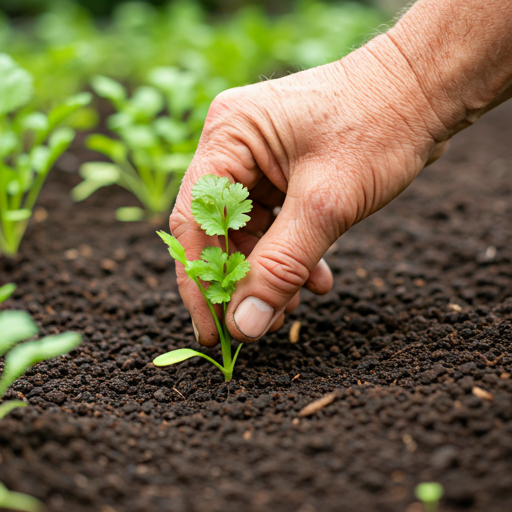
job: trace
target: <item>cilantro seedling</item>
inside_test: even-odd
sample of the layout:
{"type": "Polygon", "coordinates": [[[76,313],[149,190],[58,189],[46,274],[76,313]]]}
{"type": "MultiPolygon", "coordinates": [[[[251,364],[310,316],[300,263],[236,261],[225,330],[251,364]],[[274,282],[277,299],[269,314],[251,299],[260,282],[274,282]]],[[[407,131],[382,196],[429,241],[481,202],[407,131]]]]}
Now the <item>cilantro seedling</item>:
{"type": "Polygon", "coordinates": [[[33,110],[28,105],[33,95],[32,76],[6,54],[0,54],[0,252],[11,255],[17,252],[41,188],[50,170],[55,162],[68,147],[74,137],[74,132],[70,127],[59,127],[69,116],[89,102],[91,98],[90,93],[82,93],[68,99],[47,114],[33,110]]]}
{"type": "Polygon", "coordinates": [[[45,509],[43,504],[35,498],[26,494],[10,491],[0,482],[0,509],[6,508],[7,509],[29,512],[39,512],[45,509]]]}
{"type": "MultiPolygon", "coordinates": [[[[57,335],[48,336],[40,340],[33,340],[18,344],[21,341],[34,337],[38,331],[37,326],[29,315],[23,311],[8,310],[0,313],[0,357],[5,355],[4,368],[0,381],[0,401],[8,387],[30,367],[39,362],[65,354],[77,347],[81,341],[81,336],[77,333],[70,332],[57,335]]],[[[7,415],[13,408],[26,406],[25,402],[18,400],[5,402],[0,404],[0,419],[7,415]]],[[[5,301],[15,290],[15,285],[10,283],[0,287],[0,302],[5,301]]]]}
{"type": "MultiPolygon", "coordinates": [[[[38,331],[37,327],[29,315],[23,311],[9,311],[0,312],[0,357],[5,355],[4,368],[0,381],[0,402],[8,387],[30,367],[39,362],[65,354],[77,347],[81,341],[81,336],[77,333],[70,332],[46,337],[40,340],[33,340],[18,344],[20,341],[34,337],[38,331]]],[[[36,512],[44,509],[42,503],[37,499],[25,494],[10,491],[0,482],[0,508],[5,508],[29,512],[36,512]]],[[[0,404],[0,420],[15,408],[26,407],[26,402],[19,400],[11,400],[0,404]]],[[[0,287],[0,303],[6,300],[17,288],[14,284],[10,283],[0,287]]]]}
{"type": "Polygon", "coordinates": [[[417,485],[415,489],[415,495],[423,504],[426,512],[436,512],[438,509],[439,502],[445,492],[442,485],[436,482],[424,482],[417,485]]]}
{"type": "Polygon", "coordinates": [[[150,75],[152,85],[139,86],[129,99],[125,86],[108,77],[98,76],[93,79],[92,87],[99,96],[108,99],[117,111],[107,119],[108,127],[117,135],[116,139],[99,134],[90,135],[85,142],[88,147],[108,157],[112,162],[87,162],[81,166],[80,173],[84,180],[72,190],[73,200],[81,201],[102,187],[114,184],[120,185],[136,196],[144,207],[121,207],[116,212],[117,219],[123,221],[136,221],[158,216],[170,210],[182,180],[183,174],[190,162],[199,137],[200,128],[194,121],[193,114],[184,119],[185,113],[193,110],[193,99],[194,83],[184,78],[191,77],[183,72],[171,73],[171,68],[156,68],[150,75]],[[166,109],[169,115],[162,115],[166,109]]]}
{"type": "Polygon", "coordinates": [[[221,343],[223,365],[203,353],[190,349],[178,349],[159,356],[153,361],[156,366],[165,366],[177,363],[196,356],[203,357],[215,365],[223,372],[226,381],[231,380],[234,366],[241,347],[241,343],[232,358],[231,339],[225,321],[226,309],[238,281],[244,278],[250,268],[250,264],[239,251],[229,255],[229,229],[237,230],[245,226],[250,218],[247,214],[252,210],[252,201],[248,199],[249,191],[239,183],[230,183],[227,178],[219,178],[213,175],[207,175],[198,180],[192,190],[192,212],[196,221],[209,236],[224,236],[226,249],[224,252],[220,247],[206,247],[202,252],[200,259],[191,261],[186,258],[185,250],[176,238],[162,231],[157,233],[169,247],[169,251],[172,257],[183,265],[188,276],[194,281],[205,298],[216,325],[221,343]],[[219,319],[214,309],[213,304],[222,304],[223,312],[223,320],[219,319]],[[210,283],[206,289],[202,282],[210,283]]]}

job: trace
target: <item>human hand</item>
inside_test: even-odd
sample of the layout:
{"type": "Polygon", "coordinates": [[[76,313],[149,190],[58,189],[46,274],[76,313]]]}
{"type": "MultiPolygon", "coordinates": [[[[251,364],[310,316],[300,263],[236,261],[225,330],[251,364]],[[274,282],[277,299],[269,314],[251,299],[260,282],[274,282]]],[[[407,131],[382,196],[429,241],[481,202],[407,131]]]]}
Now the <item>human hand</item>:
{"type": "MultiPolygon", "coordinates": [[[[232,337],[244,342],[257,339],[269,329],[275,330],[283,324],[285,312],[298,306],[300,289],[304,284],[315,293],[325,293],[332,288],[332,275],[327,265],[321,258],[336,239],[352,226],[385,205],[407,187],[425,165],[439,157],[445,149],[448,132],[421,92],[421,88],[406,61],[390,40],[384,34],[340,61],[279,79],[226,91],[217,97],[211,105],[196,154],[184,178],[170,222],[171,233],[185,246],[188,259],[198,259],[204,246],[222,243],[201,231],[190,211],[192,186],[205,174],[225,176],[248,187],[254,206],[249,224],[230,238],[230,250],[244,252],[251,264],[251,272],[238,286],[227,311],[226,321],[232,337]],[[275,207],[283,207],[277,217],[272,214],[275,207]]],[[[202,296],[194,282],[188,279],[181,265],[177,264],[178,282],[181,296],[192,317],[198,342],[210,347],[218,341],[215,325],[202,296]]]]}

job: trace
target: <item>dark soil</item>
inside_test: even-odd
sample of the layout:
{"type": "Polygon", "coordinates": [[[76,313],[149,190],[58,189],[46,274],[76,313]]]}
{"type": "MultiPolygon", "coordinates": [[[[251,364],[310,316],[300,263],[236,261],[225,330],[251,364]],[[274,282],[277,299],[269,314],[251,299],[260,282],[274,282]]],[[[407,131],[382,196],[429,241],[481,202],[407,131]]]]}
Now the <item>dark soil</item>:
{"type": "Polygon", "coordinates": [[[0,478],[10,489],[31,493],[45,502],[50,511],[99,512],[252,512],[419,511],[412,490],[419,481],[440,481],[446,490],[440,511],[507,511],[512,509],[512,173],[512,105],[506,105],[457,137],[445,157],[423,173],[399,199],[343,237],[327,257],[335,272],[335,290],[321,298],[304,292],[304,302],[281,331],[242,349],[233,383],[223,383],[219,370],[202,360],[193,360],[164,370],[151,365],[153,357],[172,348],[195,346],[191,323],[177,293],[172,260],[154,230],[167,227],[115,222],[114,207],[136,203],[122,189],[110,188],[75,206],[69,198],[69,190],[78,180],[77,174],[55,169],[39,201],[49,218],[32,223],[17,259],[0,258],[0,282],[15,281],[19,289],[4,307],[29,310],[45,335],[73,329],[84,334],[84,344],[68,356],[40,364],[13,385],[6,398],[25,398],[31,406],[13,412],[0,425],[0,478]],[[333,402],[311,416],[298,419],[298,412],[306,405],[332,391],[336,395],[333,402]],[[295,319],[303,323],[298,343],[288,341],[288,330],[295,319]]]}

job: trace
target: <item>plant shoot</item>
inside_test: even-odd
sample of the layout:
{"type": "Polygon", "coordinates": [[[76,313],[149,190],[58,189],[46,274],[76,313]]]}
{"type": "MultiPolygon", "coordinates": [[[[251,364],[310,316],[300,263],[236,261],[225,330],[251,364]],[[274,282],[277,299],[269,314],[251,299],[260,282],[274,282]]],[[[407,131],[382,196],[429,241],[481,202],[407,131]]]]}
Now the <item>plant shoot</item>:
{"type": "Polygon", "coordinates": [[[70,98],[46,114],[34,110],[27,106],[33,95],[33,77],[18,65],[9,55],[0,54],[0,252],[10,255],[16,254],[25,231],[41,188],[52,166],[68,147],[74,138],[74,132],[71,128],[59,126],[72,114],[89,103],[92,96],[88,93],[81,93],[70,98]]]}
{"type": "Polygon", "coordinates": [[[178,349],[159,356],[153,361],[156,366],[165,366],[177,363],[196,356],[205,358],[221,370],[227,381],[231,380],[236,359],[242,345],[240,344],[232,358],[231,339],[224,319],[227,306],[236,287],[236,283],[245,277],[251,266],[240,251],[229,255],[229,230],[239,230],[251,219],[247,214],[252,210],[252,201],[248,199],[249,191],[239,183],[230,183],[228,179],[211,175],[207,175],[198,180],[192,190],[192,212],[196,221],[209,236],[224,236],[226,248],[225,252],[219,247],[206,247],[202,252],[200,259],[191,261],[186,258],[185,250],[176,238],[162,231],[157,233],[169,247],[169,251],[172,257],[183,265],[187,274],[197,285],[205,299],[215,322],[221,343],[223,363],[219,363],[203,353],[190,349],[178,349]],[[224,316],[222,320],[216,315],[213,304],[222,304],[224,316]],[[203,287],[203,283],[209,283],[208,288],[203,287]]]}

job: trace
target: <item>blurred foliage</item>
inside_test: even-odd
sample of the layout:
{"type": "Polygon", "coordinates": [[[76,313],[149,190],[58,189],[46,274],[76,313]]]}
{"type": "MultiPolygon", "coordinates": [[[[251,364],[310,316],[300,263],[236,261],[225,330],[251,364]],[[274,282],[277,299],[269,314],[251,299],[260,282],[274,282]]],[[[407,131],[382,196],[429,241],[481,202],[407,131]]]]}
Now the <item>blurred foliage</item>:
{"type": "MultiPolygon", "coordinates": [[[[270,14],[275,14],[289,12],[294,4],[294,0],[281,0],[277,2],[273,0],[197,0],[198,4],[209,13],[229,13],[248,6],[256,6],[264,9],[270,14]]],[[[12,16],[33,16],[49,9],[56,0],[0,0],[0,9],[12,16]]],[[[75,0],[77,4],[87,9],[94,16],[109,16],[121,4],[126,3],[127,0],[75,0]]],[[[405,5],[408,0],[355,0],[360,3],[381,8],[395,7],[392,14],[405,5]]],[[[162,6],[168,4],[170,0],[144,0],[144,3],[154,6],[162,6]]],[[[337,0],[326,0],[332,2],[337,0]]]]}
{"type": "MultiPolygon", "coordinates": [[[[205,93],[210,99],[223,89],[255,82],[263,76],[281,76],[289,72],[322,64],[339,58],[364,41],[375,28],[385,20],[380,11],[356,2],[322,3],[307,0],[296,3],[290,13],[271,16],[260,6],[246,6],[229,15],[210,17],[198,2],[187,0],[155,6],[147,2],[126,2],[116,6],[110,18],[96,19],[84,6],[69,0],[40,2],[23,0],[27,10],[47,7],[35,17],[11,19],[0,11],[0,52],[8,53],[34,76],[37,106],[55,102],[86,87],[94,75],[104,75],[114,78],[130,86],[140,85],[146,81],[151,70],[157,66],[172,66],[194,74],[195,80],[204,84],[205,93]]],[[[4,6],[14,2],[2,0],[4,6]]]]}
{"type": "Polygon", "coordinates": [[[17,252],[41,188],[54,163],[66,150],[74,138],[75,132],[69,125],[82,129],[90,127],[79,122],[81,116],[75,117],[91,100],[91,94],[87,92],[79,93],[64,100],[47,114],[28,107],[33,93],[33,77],[16,63],[10,56],[0,53],[0,253],[12,255],[17,252]]]}
{"type": "Polygon", "coordinates": [[[149,78],[151,85],[138,86],[130,98],[122,84],[105,76],[95,76],[91,84],[96,94],[109,100],[117,111],[107,119],[107,127],[118,137],[114,139],[98,133],[90,135],[86,141],[86,146],[110,159],[112,163],[101,161],[84,163],[79,170],[84,180],[72,190],[72,198],[77,201],[83,200],[100,188],[116,183],[134,194],[144,207],[123,207],[116,210],[116,217],[122,221],[137,221],[157,216],[170,210],[179,188],[183,174],[189,165],[197,145],[205,114],[201,84],[188,72],[169,67],[162,67],[153,69],[149,78]]]}

